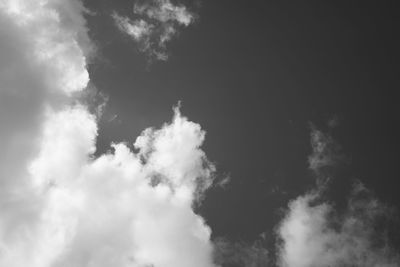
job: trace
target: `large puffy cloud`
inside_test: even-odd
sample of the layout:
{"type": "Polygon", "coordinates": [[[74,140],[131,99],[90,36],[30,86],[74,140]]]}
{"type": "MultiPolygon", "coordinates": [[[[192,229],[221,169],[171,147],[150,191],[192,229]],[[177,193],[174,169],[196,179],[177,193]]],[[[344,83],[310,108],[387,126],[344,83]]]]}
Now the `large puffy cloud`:
{"type": "Polygon", "coordinates": [[[3,149],[0,158],[0,267],[113,266],[155,266],[159,267],[200,266],[214,266],[212,259],[211,231],[202,218],[194,212],[192,206],[212,183],[214,168],[200,148],[205,134],[198,124],[188,121],[176,108],[173,121],[158,130],[152,129],[145,130],[134,145],[135,153],[125,144],[114,144],[114,152],[94,158],[97,129],[96,118],[74,95],[86,88],[89,81],[86,58],[91,49],[83,14],[85,10],[80,1],[42,0],[38,1],[0,0],[0,68],[0,136],[3,149]]]}
{"type": "Polygon", "coordinates": [[[138,45],[139,50],[143,52],[148,56],[149,60],[168,60],[168,54],[166,49],[167,43],[177,35],[179,27],[186,27],[193,23],[195,18],[194,13],[190,12],[185,6],[173,4],[170,0],[146,0],[135,2],[133,12],[136,18],[132,20],[127,17],[114,13],[113,16],[115,23],[120,30],[131,37],[138,45]]]}
{"type": "Polygon", "coordinates": [[[144,131],[135,144],[138,152],[134,153],[124,144],[114,144],[114,151],[91,161],[87,158],[93,152],[96,127],[92,118],[85,109],[76,107],[54,114],[47,122],[45,143],[39,156],[33,163],[31,169],[37,185],[48,199],[42,215],[40,225],[47,229],[53,229],[57,234],[51,246],[58,248],[58,256],[50,266],[212,266],[212,246],[209,240],[211,232],[201,217],[193,212],[192,206],[196,198],[196,192],[211,184],[213,166],[208,164],[204,154],[199,148],[204,138],[204,133],[197,124],[188,121],[176,111],[173,122],[158,130],[150,129],[144,131]]]}

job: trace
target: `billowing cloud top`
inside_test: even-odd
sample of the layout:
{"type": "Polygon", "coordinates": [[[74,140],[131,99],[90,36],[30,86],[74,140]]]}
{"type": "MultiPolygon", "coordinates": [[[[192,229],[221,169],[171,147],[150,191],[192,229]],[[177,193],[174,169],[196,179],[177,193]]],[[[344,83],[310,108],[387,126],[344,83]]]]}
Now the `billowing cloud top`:
{"type": "Polygon", "coordinates": [[[128,35],[138,44],[139,50],[145,53],[150,60],[167,60],[168,56],[166,46],[169,41],[178,34],[178,29],[183,26],[186,27],[193,23],[195,15],[182,5],[175,5],[168,0],[148,0],[144,1],[138,1],[134,3],[133,13],[136,19],[132,20],[116,13],[112,15],[117,26],[121,31],[128,35]]]}

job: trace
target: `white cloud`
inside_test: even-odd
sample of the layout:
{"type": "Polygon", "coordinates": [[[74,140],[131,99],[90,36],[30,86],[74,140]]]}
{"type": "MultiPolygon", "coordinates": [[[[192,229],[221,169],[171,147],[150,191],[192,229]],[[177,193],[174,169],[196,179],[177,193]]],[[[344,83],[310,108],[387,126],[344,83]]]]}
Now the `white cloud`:
{"type": "Polygon", "coordinates": [[[158,130],[152,129],[145,130],[134,145],[138,153],[133,152],[124,144],[115,144],[113,153],[94,158],[97,129],[96,117],[73,95],[85,89],[89,81],[86,58],[91,49],[83,14],[85,10],[80,1],[44,0],[0,0],[0,114],[2,150],[0,158],[0,267],[67,267],[112,266],[199,267],[214,266],[212,259],[211,231],[202,218],[193,211],[192,206],[212,183],[214,168],[201,149],[205,134],[198,124],[189,121],[176,110],[173,121],[158,130]]]}
{"type": "Polygon", "coordinates": [[[278,234],[281,240],[279,255],[279,266],[290,267],[334,267],[338,266],[388,267],[400,266],[400,255],[391,249],[383,233],[378,230],[377,226],[380,219],[385,218],[390,220],[390,213],[384,205],[375,199],[362,186],[356,185],[345,212],[341,214],[330,204],[319,200],[319,191],[312,192],[299,197],[290,203],[288,213],[278,229],[278,234]]]}
{"type": "MultiPolygon", "coordinates": [[[[50,266],[128,266],[132,264],[136,266],[214,266],[212,262],[212,246],[209,239],[211,231],[205,224],[202,218],[193,212],[192,206],[199,189],[203,190],[205,185],[211,185],[213,165],[205,165],[206,159],[204,153],[199,149],[204,137],[204,133],[197,124],[188,121],[177,112],[172,124],[167,124],[160,130],[148,129],[137,139],[136,146],[139,150],[136,155],[124,144],[114,144],[114,152],[90,161],[88,157],[93,151],[94,140],[96,129],[93,118],[82,107],[74,107],[55,114],[47,122],[45,142],[40,155],[32,165],[33,177],[37,178],[41,192],[46,192],[47,199],[40,225],[57,233],[49,245],[59,250],[54,252],[59,255],[50,266]],[[162,177],[157,184],[152,183],[152,177],[162,177]]],[[[42,232],[39,237],[46,236],[42,232]]]]}
{"type": "Polygon", "coordinates": [[[325,194],[329,185],[328,183],[319,183],[328,175],[346,159],[342,152],[339,144],[327,133],[321,131],[312,125],[311,130],[311,139],[312,153],[309,157],[309,167],[317,177],[317,188],[302,195],[291,201],[286,215],[277,228],[277,235],[279,239],[278,247],[278,265],[284,267],[340,267],[344,266],[381,267],[400,266],[400,256],[391,248],[391,244],[383,232],[388,229],[378,227],[382,220],[389,222],[393,219],[391,210],[378,200],[359,182],[354,185],[345,210],[338,210],[332,202],[327,202],[325,194]]]}
{"type": "Polygon", "coordinates": [[[151,33],[153,27],[145,21],[143,20],[133,21],[133,22],[126,17],[119,16],[117,13],[113,13],[112,17],[115,20],[116,24],[120,30],[126,33],[132,37],[135,41],[139,41],[144,38],[147,38],[151,33]]]}
{"type": "MultiPolygon", "coordinates": [[[[37,210],[40,205],[40,198],[31,187],[30,180],[27,170],[28,163],[33,159],[40,149],[41,130],[45,119],[45,111],[47,107],[57,109],[69,102],[69,95],[86,87],[88,76],[84,52],[89,50],[86,29],[82,20],[76,19],[75,13],[80,13],[83,8],[79,2],[69,1],[21,1],[1,0],[0,5],[0,66],[0,139],[2,143],[2,153],[0,153],[0,195],[1,225],[3,229],[22,227],[37,216],[37,210]]],[[[12,235],[13,231],[7,231],[7,236],[12,235]]]]}
{"type": "Polygon", "coordinates": [[[134,5],[134,13],[140,15],[146,15],[148,18],[156,20],[164,23],[172,21],[185,26],[189,26],[192,22],[194,18],[193,14],[189,12],[185,6],[181,5],[175,5],[170,2],[170,0],[153,0],[151,1],[145,1],[141,3],[136,2],[134,5]]]}
{"type": "Polygon", "coordinates": [[[195,19],[195,15],[182,5],[175,5],[168,0],[148,0],[134,3],[133,13],[135,17],[141,17],[134,20],[121,16],[116,13],[112,15],[117,26],[120,30],[131,37],[138,45],[139,50],[145,53],[150,60],[168,60],[168,55],[166,45],[170,41],[178,34],[178,30],[181,26],[186,27],[193,23],[195,19]]]}

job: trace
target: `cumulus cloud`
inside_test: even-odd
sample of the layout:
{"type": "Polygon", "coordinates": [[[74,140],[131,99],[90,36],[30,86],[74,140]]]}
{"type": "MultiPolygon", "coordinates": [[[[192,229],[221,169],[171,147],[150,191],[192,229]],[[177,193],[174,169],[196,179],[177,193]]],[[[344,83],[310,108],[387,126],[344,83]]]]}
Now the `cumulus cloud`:
{"type": "Polygon", "coordinates": [[[133,20],[115,13],[112,16],[118,28],[124,33],[130,36],[138,45],[139,50],[145,53],[150,60],[168,60],[167,43],[173,39],[178,34],[178,30],[182,27],[186,27],[193,23],[195,19],[195,15],[182,5],[175,5],[169,0],[147,0],[135,2],[133,12],[135,19],[133,20]]]}
{"type": "Polygon", "coordinates": [[[0,267],[49,267],[120,266],[201,267],[214,266],[212,255],[213,247],[210,240],[211,231],[202,217],[194,212],[193,206],[212,183],[214,168],[200,148],[205,138],[205,133],[198,124],[191,122],[180,114],[179,109],[175,108],[173,120],[158,129],[147,129],[137,139],[132,150],[127,144],[113,144],[113,152],[94,158],[97,130],[97,119],[84,102],[76,98],[76,93],[85,90],[88,84],[87,55],[92,50],[83,15],[85,10],[80,1],[43,0],[39,1],[13,0],[0,0],[0,113],[2,152],[0,156],[0,267]]]}
{"type": "Polygon", "coordinates": [[[81,108],[72,108],[53,115],[48,121],[45,143],[39,156],[33,163],[31,167],[36,186],[48,197],[40,225],[57,233],[50,244],[58,249],[58,256],[50,266],[212,266],[212,246],[209,240],[211,231],[202,218],[193,212],[192,206],[198,193],[207,188],[211,183],[213,167],[207,161],[204,154],[199,148],[204,138],[204,133],[198,125],[181,116],[176,109],[172,123],[164,125],[160,130],[148,129],[136,140],[135,147],[139,151],[135,154],[124,144],[113,144],[114,152],[90,161],[88,157],[93,153],[96,127],[90,114],[81,108]]]}

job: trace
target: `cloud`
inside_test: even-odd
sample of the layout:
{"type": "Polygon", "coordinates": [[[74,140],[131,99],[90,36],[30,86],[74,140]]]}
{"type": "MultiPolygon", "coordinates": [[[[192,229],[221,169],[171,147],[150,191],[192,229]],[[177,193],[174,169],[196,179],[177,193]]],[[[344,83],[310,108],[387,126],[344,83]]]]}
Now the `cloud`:
{"type": "Polygon", "coordinates": [[[337,143],[329,134],[311,127],[311,144],[313,149],[310,158],[310,167],[318,178],[316,186],[313,190],[305,193],[290,201],[284,217],[275,228],[276,240],[274,253],[268,252],[266,247],[259,240],[253,243],[233,242],[223,238],[216,238],[215,243],[215,254],[216,262],[222,266],[247,266],[314,267],[391,267],[400,266],[400,254],[394,248],[395,237],[399,234],[397,225],[398,221],[397,211],[381,202],[359,181],[354,183],[345,208],[337,207],[333,201],[327,200],[330,183],[319,183],[318,179],[323,178],[332,171],[324,168],[336,168],[345,157],[341,152],[337,143]]]}
{"type": "Polygon", "coordinates": [[[400,255],[392,249],[387,226],[394,221],[393,211],[378,200],[359,182],[355,183],[347,203],[347,207],[343,210],[336,208],[334,203],[326,200],[326,195],[329,184],[320,182],[333,172],[330,172],[346,159],[342,152],[340,147],[330,135],[319,130],[312,126],[311,131],[311,139],[312,153],[309,157],[309,167],[317,177],[317,185],[315,189],[300,196],[290,202],[287,213],[277,228],[277,236],[279,240],[277,247],[277,265],[284,267],[327,267],[360,266],[366,267],[385,266],[400,266],[400,255]]]}
{"type": "Polygon", "coordinates": [[[148,39],[144,42],[148,44],[144,44],[148,46],[149,46],[149,36],[151,33],[153,26],[145,21],[144,20],[132,21],[125,17],[122,17],[115,13],[113,13],[113,17],[116,23],[120,30],[131,36],[134,40],[139,42],[143,39],[148,39]]]}
{"type": "Polygon", "coordinates": [[[188,26],[193,23],[195,19],[195,15],[182,5],[175,5],[168,0],[148,0],[146,1],[138,1],[134,3],[133,13],[136,19],[132,20],[127,17],[114,13],[112,15],[116,25],[122,32],[130,36],[138,45],[139,50],[147,55],[150,60],[168,60],[167,43],[177,36],[179,28],[188,26]]]}
{"type": "Polygon", "coordinates": [[[175,107],[173,120],[158,129],[147,129],[138,138],[132,149],[126,144],[113,144],[113,152],[94,158],[98,128],[96,115],[90,112],[91,108],[77,97],[88,85],[87,57],[92,49],[83,15],[86,11],[80,1],[45,0],[41,1],[3,0],[0,4],[0,54],[0,136],[2,143],[2,152],[0,156],[0,266],[15,267],[56,267],[123,266],[202,267],[213,266],[213,246],[210,240],[211,231],[202,217],[195,213],[193,208],[213,182],[214,167],[200,148],[205,138],[205,133],[199,125],[188,120],[175,107]]]}
{"type": "Polygon", "coordinates": [[[232,179],[230,175],[228,174],[223,175],[225,176],[221,176],[221,177],[218,181],[214,181],[216,182],[214,183],[216,187],[221,187],[219,188],[226,189],[228,187],[231,182],[231,178],[232,179]]]}
{"type": "Polygon", "coordinates": [[[193,19],[194,19],[193,15],[184,6],[180,5],[174,5],[168,0],[155,0],[151,1],[142,1],[142,3],[138,2],[134,3],[134,13],[140,15],[145,15],[149,18],[165,23],[167,22],[174,21],[179,24],[186,26],[192,23],[193,19]]]}
{"type": "Polygon", "coordinates": [[[58,109],[69,103],[71,95],[84,89],[89,80],[85,53],[90,51],[90,45],[86,34],[87,30],[82,17],[75,15],[81,13],[84,9],[80,2],[70,1],[10,1],[2,0],[0,4],[0,33],[2,37],[0,41],[0,139],[2,143],[2,151],[0,155],[0,198],[1,228],[7,230],[9,226],[22,227],[29,221],[37,216],[37,210],[41,200],[30,184],[30,176],[27,169],[30,161],[36,156],[40,149],[41,134],[46,115],[46,109],[58,109]]]}
{"type": "Polygon", "coordinates": [[[354,188],[346,210],[342,213],[336,210],[333,205],[320,200],[320,191],[318,190],[305,194],[290,202],[288,213],[282,222],[278,230],[278,234],[282,241],[279,247],[279,266],[290,267],[308,267],[317,266],[321,267],[358,266],[368,267],[379,266],[400,266],[400,256],[392,249],[382,229],[378,229],[379,223],[382,219],[389,221],[392,219],[390,210],[383,204],[374,198],[362,185],[358,184],[354,188]]]}
{"type": "Polygon", "coordinates": [[[134,147],[139,150],[135,154],[124,144],[113,144],[114,151],[91,161],[89,157],[93,152],[96,129],[92,116],[80,107],[74,107],[55,114],[47,121],[45,143],[39,156],[33,163],[31,168],[35,184],[48,198],[43,209],[44,216],[40,224],[43,229],[39,236],[44,237],[48,231],[57,233],[48,245],[59,249],[55,252],[58,256],[50,266],[127,266],[132,263],[140,266],[214,266],[212,262],[212,246],[209,239],[211,231],[202,218],[193,212],[192,206],[198,194],[211,185],[213,167],[207,161],[204,154],[199,148],[204,138],[204,133],[198,125],[181,116],[177,109],[172,123],[166,124],[159,130],[147,129],[137,140],[134,147]]]}

